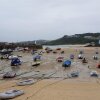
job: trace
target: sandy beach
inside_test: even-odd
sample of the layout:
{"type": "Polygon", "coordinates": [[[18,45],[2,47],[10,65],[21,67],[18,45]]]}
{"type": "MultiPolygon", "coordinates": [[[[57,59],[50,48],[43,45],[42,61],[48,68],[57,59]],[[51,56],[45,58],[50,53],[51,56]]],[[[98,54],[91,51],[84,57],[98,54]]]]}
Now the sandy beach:
{"type": "MultiPolygon", "coordinates": [[[[100,60],[100,58],[97,60],[93,60],[93,56],[97,50],[100,51],[100,48],[90,47],[76,46],[72,46],[68,48],[62,48],[62,50],[57,51],[57,54],[49,53],[43,53],[42,55],[41,62],[40,66],[34,67],[31,66],[33,58],[34,54],[33,56],[30,52],[28,53],[29,52],[22,53],[24,52],[14,52],[14,55],[22,55],[22,57],[21,59],[23,62],[21,66],[15,67],[12,68],[10,65],[10,60],[6,61],[7,60],[0,60],[0,92],[2,92],[6,91],[10,89],[15,89],[24,90],[25,94],[15,98],[12,100],[95,100],[100,100],[100,93],[99,95],[100,89],[100,77],[96,78],[92,77],[90,77],[90,73],[92,70],[96,70],[100,75],[100,69],[97,68],[97,65],[100,60]],[[56,58],[60,56],[63,56],[65,61],[66,60],[69,59],[70,54],[74,54],[75,55],[75,59],[70,61],[72,61],[72,64],[70,68],[64,69],[62,66],[62,62],[60,63],[56,61],[56,58]],[[37,81],[35,84],[26,86],[17,86],[16,83],[17,82],[23,79],[29,79],[29,78],[33,79],[37,81]],[[9,79],[2,79],[3,74],[9,71],[13,71],[16,72],[17,76],[15,78],[9,79]],[[80,59],[77,59],[80,50],[84,50],[84,55],[88,61],[88,63],[84,64],[82,63],[80,59]],[[78,71],[79,73],[79,77],[75,78],[69,78],[68,75],[74,71],[78,71]],[[66,51],[65,52],[64,54],[59,53],[62,51],[66,51]]],[[[100,57],[100,54],[98,54],[98,57],[100,57]]],[[[55,49],[54,47],[53,50],[55,49]]]]}

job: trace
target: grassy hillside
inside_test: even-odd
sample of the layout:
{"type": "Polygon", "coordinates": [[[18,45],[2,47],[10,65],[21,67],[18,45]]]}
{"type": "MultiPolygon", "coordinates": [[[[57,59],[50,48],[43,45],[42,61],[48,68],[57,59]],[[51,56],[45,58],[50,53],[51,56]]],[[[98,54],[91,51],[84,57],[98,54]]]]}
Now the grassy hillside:
{"type": "Polygon", "coordinates": [[[94,42],[96,45],[98,43],[98,39],[86,38],[83,37],[86,36],[99,37],[100,35],[100,33],[93,34],[95,33],[91,34],[93,33],[86,33],[84,34],[79,34],[71,36],[65,36],[61,38],[45,43],[48,45],[57,45],[70,44],[84,44],[94,42]]]}

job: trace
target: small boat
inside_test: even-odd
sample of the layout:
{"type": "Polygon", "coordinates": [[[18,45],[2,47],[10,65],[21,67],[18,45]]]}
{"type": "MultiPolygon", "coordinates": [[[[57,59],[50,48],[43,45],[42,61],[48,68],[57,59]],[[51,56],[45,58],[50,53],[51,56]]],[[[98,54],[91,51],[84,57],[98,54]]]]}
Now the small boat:
{"type": "Polygon", "coordinates": [[[24,91],[22,90],[10,90],[3,93],[0,93],[0,100],[4,100],[5,98],[5,100],[10,99],[12,99],[16,97],[24,94],[24,91]]]}
{"type": "Polygon", "coordinates": [[[100,64],[99,65],[98,63],[97,68],[100,68],[100,64]]]}
{"type": "Polygon", "coordinates": [[[97,71],[91,71],[90,76],[93,77],[98,77],[98,75],[97,71]]]}
{"type": "Polygon", "coordinates": [[[1,60],[8,59],[8,56],[10,55],[5,54],[7,55],[2,55],[0,58],[1,60]]]}
{"type": "Polygon", "coordinates": [[[98,50],[97,52],[96,50],[95,54],[99,54],[98,50]]]}
{"type": "Polygon", "coordinates": [[[41,56],[39,55],[38,55],[34,57],[33,58],[34,61],[38,61],[39,60],[40,61],[41,60],[41,56]]]}
{"type": "Polygon", "coordinates": [[[79,50],[79,54],[83,54],[85,52],[81,50],[80,52],[79,50]]]}
{"type": "Polygon", "coordinates": [[[56,60],[59,62],[63,62],[64,58],[65,57],[58,57],[56,60]]]}
{"type": "Polygon", "coordinates": [[[50,53],[50,51],[46,51],[46,53],[50,53]]]}
{"type": "Polygon", "coordinates": [[[45,50],[50,50],[52,48],[46,47],[45,50]]]}
{"type": "Polygon", "coordinates": [[[17,55],[18,57],[22,57],[22,55],[17,55]]]}
{"type": "Polygon", "coordinates": [[[69,60],[67,60],[63,62],[62,66],[66,68],[66,67],[70,67],[71,65],[71,61],[69,60]]]}
{"type": "Polygon", "coordinates": [[[7,58],[10,60],[11,60],[15,58],[15,59],[19,57],[17,56],[12,55],[7,58]]]}
{"type": "Polygon", "coordinates": [[[17,83],[18,86],[31,85],[35,83],[35,82],[37,82],[32,79],[27,79],[29,80],[24,80],[17,83]]]}
{"type": "Polygon", "coordinates": [[[94,61],[95,60],[98,60],[98,57],[97,56],[93,56],[94,61]]]}
{"type": "Polygon", "coordinates": [[[74,55],[72,53],[70,56],[70,59],[74,59],[74,55]]]}
{"type": "Polygon", "coordinates": [[[32,66],[39,66],[40,64],[40,62],[36,62],[32,63],[32,66]]]}
{"type": "Polygon", "coordinates": [[[11,66],[17,66],[22,64],[21,60],[17,57],[16,59],[16,57],[12,59],[11,62],[11,66]]]}
{"type": "Polygon", "coordinates": [[[84,58],[83,57],[82,63],[88,63],[88,61],[84,58]]]}
{"type": "Polygon", "coordinates": [[[61,48],[57,48],[56,50],[61,50],[61,48]]]}
{"type": "Polygon", "coordinates": [[[78,56],[78,59],[83,59],[83,57],[80,53],[78,56]]]}
{"type": "Polygon", "coordinates": [[[61,54],[64,54],[64,51],[61,51],[61,54]]]}
{"type": "Polygon", "coordinates": [[[2,60],[5,58],[2,56],[0,58],[2,60]]]}
{"type": "Polygon", "coordinates": [[[79,76],[79,72],[72,72],[71,75],[71,77],[78,77],[79,76]]]}
{"type": "Polygon", "coordinates": [[[14,78],[16,75],[16,73],[12,72],[8,72],[4,74],[3,77],[4,78],[14,78]]]}
{"type": "Polygon", "coordinates": [[[51,49],[48,51],[52,52],[54,50],[51,49]]]}
{"type": "Polygon", "coordinates": [[[54,51],[52,52],[55,54],[58,52],[54,51]]]}

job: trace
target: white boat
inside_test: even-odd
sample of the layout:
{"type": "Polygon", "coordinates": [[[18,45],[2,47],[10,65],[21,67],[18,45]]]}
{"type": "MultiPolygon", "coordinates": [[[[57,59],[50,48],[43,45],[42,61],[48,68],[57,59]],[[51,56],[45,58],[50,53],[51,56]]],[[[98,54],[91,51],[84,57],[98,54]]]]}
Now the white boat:
{"type": "Polygon", "coordinates": [[[18,56],[17,56],[12,55],[7,58],[10,60],[12,60],[14,58],[18,58],[18,56]]]}
{"type": "Polygon", "coordinates": [[[91,71],[90,74],[90,76],[94,77],[98,77],[98,75],[97,71],[91,71]]]}
{"type": "Polygon", "coordinates": [[[31,85],[35,83],[36,83],[36,81],[32,79],[27,79],[29,80],[24,80],[17,83],[18,86],[31,85]]]}
{"type": "Polygon", "coordinates": [[[83,59],[83,55],[81,54],[79,54],[78,57],[78,59],[83,59]]]}
{"type": "Polygon", "coordinates": [[[12,78],[16,77],[16,73],[12,72],[6,72],[3,76],[3,78],[12,78]]]}
{"type": "Polygon", "coordinates": [[[0,93],[0,100],[5,99],[11,99],[21,95],[25,93],[24,92],[23,90],[10,90],[3,93],[0,93]]]}

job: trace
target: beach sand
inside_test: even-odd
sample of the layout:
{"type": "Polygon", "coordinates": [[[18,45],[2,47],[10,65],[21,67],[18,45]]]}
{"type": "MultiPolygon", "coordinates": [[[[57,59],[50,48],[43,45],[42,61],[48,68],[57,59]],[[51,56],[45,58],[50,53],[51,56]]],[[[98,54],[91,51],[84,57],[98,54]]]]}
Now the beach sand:
{"type": "MultiPolygon", "coordinates": [[[[57,54],[49,53],[51,54],[44,53],[42,57],[41,65],[37,67],[32,67],[31,65],[33,56],[29,53],[15,52],[14,54],[20,55],[20,53],[23,57],[20,59],[24,61],[24,63],[18,68],[12,69],[10,65],[10,61],[1,61],[0,66],[1,66],[0,77],[0,92],[2,92],[6,91],[10,89],[15,89],[24,90],[25,94],[21,96],[15,98],[12,100],[100,100],[100,78],[91,78],[89,74],[92,70],[96,70],[99,74],[100,73],[100,69],[96,68],[96,66],[99,61],[100,60],[94,61],[92,57],[97,49],[97,48],[93,47],[79,47],[81,46],[75,47],[76,46],[69,48],[64,48],[62,49],[66,52],[64,54],[60,54],[61,51],[57,51],[57,54]],[[71,68],[67,68],[66,70],[62,67],[62,63],[58,63],[56,60],[57,57],[62,56],[66,59],[69,59],[69,57],[72,52],[75,56],[75,58],[76,59],[72,60],[72,64],[71,68]],[[27,78],[31,78],[37,80],[37,81],[35,84],[26,86],[17,86],[16,83],[17,82],[22,79],[26,79],[27,78]],[[2,79],[3,72],[4,73],[8,71],[12,71],[12,70],[17,73],[17,77],[13,79],[5,79],[7,80],[2,79]],[[87,59],[88,60],[88,64],[82,64],[81,60],[77,59],[78,53],[79,55],[79,50],[84,50],[84,55],[87,59]],[[73,78],[69,79],[67,75],[74,71],[78,71],[80,74],[78,78],[73,78]],[[89,65],[89,69],[88,67],[89,65]]],[[[100,51],[100,48],[97,50],[100,51]]]]}
{"type": "Polygon", "coordinates": [[[15,81],[7,82],[0,85],[0,92],[11,89],[17,89],[24,90],[25,94],[14,99],[15,100],[100,100],[100,84],[98,80],[98,82],[94,81],[93,82],[91,81],[92,82],[86,81],[80,81],[76,79],[70,79],[72,80],[68,79],[67,80],[65,79],[45,79],[43,80],[42,80],[33,85],[27,86],[15,86],[15,81]]]}

